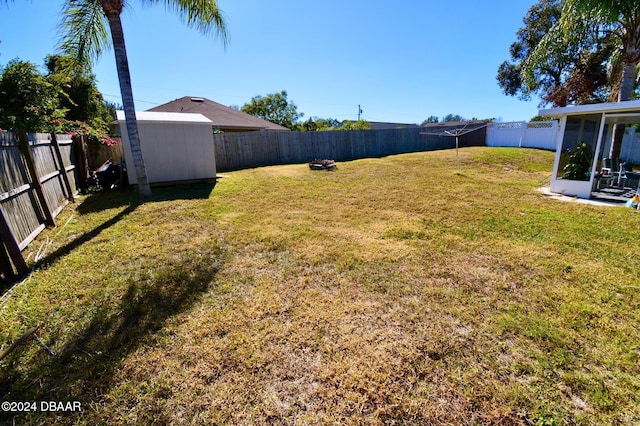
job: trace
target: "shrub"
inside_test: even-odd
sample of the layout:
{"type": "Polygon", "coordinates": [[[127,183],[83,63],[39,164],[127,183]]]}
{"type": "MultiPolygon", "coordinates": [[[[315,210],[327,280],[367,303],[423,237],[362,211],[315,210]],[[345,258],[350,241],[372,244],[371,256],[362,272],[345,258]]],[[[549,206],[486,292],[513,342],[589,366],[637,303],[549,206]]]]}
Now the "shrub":
{"type": "Polygon", "coordinates": [[[101,144],[111,147],[118,144],[118,140],[110,136],[105,132],[94,128],[86,123],[81,121],[74,121],[63,119],[55,119],[50,122],[47,130],[59,134],[65,133],[75,136],[83,136],[86,142],[101,144]]]}
{"type": "Polygon", "coordinates": [[[569,156],[569,162],[564,168],[564,179],[573,180],[588,180],[588,174],[591,168],[593,159],[592,151],[589,145],[582,141],[576,143],[575,147],[567,152],[569,156]]]}

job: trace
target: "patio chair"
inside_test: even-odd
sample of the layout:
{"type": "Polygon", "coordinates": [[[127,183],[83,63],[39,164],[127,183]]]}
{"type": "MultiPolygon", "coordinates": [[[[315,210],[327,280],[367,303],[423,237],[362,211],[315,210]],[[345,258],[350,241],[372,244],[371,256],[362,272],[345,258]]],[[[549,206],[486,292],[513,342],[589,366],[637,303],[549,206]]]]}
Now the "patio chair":
{"type": "Polygon", "coordinates": [[[632,170],[632,166],[629,162],[625,162],[620,164],[620,170],[618,179],[619,187],[621,181],[623,187],[627,186],[631,187],[636,188],[640,185],[640,172],[635,172],[632,170]]]}
{"type": "Polygon", "coordinates": [[[601,174],[608,177],[612,175],[613,179],[607,179],[608,184],[609,186],[624,187],[627,185],[627,180],[632,179],[636,180],[640,178],[640,174],[638,173],[632,172],[630,164],[619,158],[603,158],[602,165],[601,174]]]}
{"type": "Polygon", "coordinates": [[[602,171],[606,171],[610,174],[614,174],[614,173],[619,171],[621,160],[618,158],[603,158],[602,161],[602,171]]]}
{"type": "Polygon", "coordinates": [[[599,172],[596,172],[595,176],[596,184],[597,189],[600,189],[602,182],[606,182],[607,186],[612,186],[614,182],[618,177],[618,172],[613,172],[619,170],[619,160],[610,158],[602,158],[602,166],[599,172]]]}

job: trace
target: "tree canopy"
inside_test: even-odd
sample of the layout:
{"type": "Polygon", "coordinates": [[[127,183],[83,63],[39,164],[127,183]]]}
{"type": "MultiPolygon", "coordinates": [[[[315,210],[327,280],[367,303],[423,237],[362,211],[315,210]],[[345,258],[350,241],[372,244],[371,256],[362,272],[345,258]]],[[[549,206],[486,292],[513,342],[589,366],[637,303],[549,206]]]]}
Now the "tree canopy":
{"type": "Polygon", "coordinates": [[[264,96],[256,96],[252,98],[250,102],[242,106],[241,111],[249,114],[288,128],[294,130],[298,130],[298,120],[305,115],[298,112],[295,103],[291,102],[287,99],[287,92],[284,90],[279,93],[275,93],[264,96]]]}
{"type": "Polygon", "coordinates": [[[61,107],[66,110],[65,119],[73,121],[83,121],[96,128],[108,131],[110,122],[115,118],[115,107],[106,102],[97,87],[94,74],[90,73],[90,68],[77,69],[72,58],[60,55],[48,55],[44,61],[48,71],[46,78],[58,88],[58,95],[61,107]]]}
{"type": "Polygon", "coordinates": [[[431,115],[420,124],[423,126],[427,124],[436,123],[440,122],[439,121],[439,117],[435,116],[436,115],[431,115]]]}
{"type": "MultiPolygon", "coordinates": [[[[61,48],[64,53],[77,59],[80,64],[89,64],[94,62],[112,47],[119,48],[113,40],[112,24],[108,19],[120,16],[123,10],[133,6],[133,0],[65,0],[63,8],[63,19],[60,25],[62,33],[61,48]]],[[[213,35],[221,40],[226,47],[228,41],[228,33],[222,12],[219,8],[217,0],[166,0],[162,1],[150,0],[135,3],[163,4],[168,11],[178,16],[188,27],[193,28],[205,35],[213,35]]]]}
{"type": "MultiPolygon", "coordinates": [[[[458,122],[466,121],[468,119],[458,114],[449,113],[441,118],[434,115],[430,116],[421,123],[421,126],[424,126],[428,124],[458,122]]],[[[485,119],[481,121],[493,121],[493,119],[485,119]]],[[[477,118],[470,119],[473,121],[477,120],[477,118]]]]}
{"type": "Polygon", "coordinates": [[[39,72],[36,65],[30,62],[13,59],[4,67],[0,76],[0,128],[18,131],[32,132],[45,130],[51,121],[64,119],[64,111],[61,107],[57,88],[39,72]]]}
{"type": "Polygon", "coordinates": [[[72,62],[61,56],[49,55],[46,60],[46,65],[49,70],[47,75],[42,74],[35,64],[17,59],[10,61],[0,74],[0,128],[9,130],[31,132],[50,132],[80,134],[87,137],[88,141],[112,145],[117,141],[107,135],[110,130],[109,123],[113,117],[109,105],[105,103],[95,83],[94,76],[90,73],[76,73],[64,66],[72,62]]]}
{"type": "MultiPolygon", "coordinates": [[[[564,40],[574,43],[585,38],[590,34],[596,33],[595,39],[599,42],[595,47],[594,51],[600,50],[604,46],[609,45],[609,57],[607,58],[612,70],[612,81],[617,85],[614,90],[618,101],[624,101],[632,98],[634,90],[637,85],[637,68],[640,61],[640,3],[636,0],[565,0],[560,19],[545,36],[532,56],[531,65],[534,67],[539,58],[544,58],[545,54],[543,49],[553,44],[555,37],[562,35],[564,40]]],[[[529,66],[523,70],[527,73],[529,66]]]]}
{"type": "Polygon", "coordinates": [[[510,61],[505,61],[499,66],[497,76],[498,84],[506,95],[515,96],[524,100],[529,100],[532,94],[538,94],[544,99],[548,93],[555,89],[561,82],[564,71],[570,62],[570,55],[562,49],[558,49],[553,52],[549,52],[549,59],[536,68],[536,78],[529,82],[525,82],[522,77],[522,69],[526,61],[547,32],[560,18],[562,6],[562,0],[542,0],[530,8],[523,19],[524,26],[519,29],[516,33],[517,40],[509,47],[510,61]]]}
{"type": "Polygon", "coordinates": [[[460,115],[458,114],[447,114],[447,115],[443,117],[442,122],[455,122],[466,121],[466,119],[460,115]]]}
{"type": "Polygon", "coordinates": [[[614,2],[603,0],[541,0],[530,8],[523,20],[524,26],[516,32],[517,40],[510,47],[510,60],[499,65],[497,77],[498,83],[506,95],[527,99],[534,95],[540,96],[542,105],[550,104],[559,106],[628,99],[632,97],[633,87],[637,85],[635,72],[640,54],[640,4],[635,1],[624,0],[614,2]]]}
{"type": "MultiPolygon", "coordinates": [[[[521,63],[520,76],[524,87],[530,88],[536,85],[544,74],[545,66],[550,60],[567,55],[570,61],[568,67],[560,74],[560,80],[552,90],[548,90],[543,99],[543,103],[552,103],[557,106],[563,106],[569,103],[578,103],[601,102],[607,100],[627,101],[636,96],[638,65],[640,61],[640,3],[636,0],[567,0],[561,1],[541,0],[541,3],[551,3],[562,6],[559,19],[555,20],[532,50],[521,63]]],[[[619,158],[625,126],[616,124],[613,131],[614,135],[609,154],[613,158],[619,158]]]]}
{"type": "Polygon", "coordinates": [[[340,121],[334,118],[315,118],[311,117],[303,123],[302,127],[304,131],[315,131],[336,130],[340,127],[341,123],[340,121]]]}
{"type": "Polygon", "coordinates": [[[370,123],[366,120],[361,119],[356,121],[347,120],[343,121],[343,122],[339,128],[339,130],[369,130],[371,127],[370,123]]]}

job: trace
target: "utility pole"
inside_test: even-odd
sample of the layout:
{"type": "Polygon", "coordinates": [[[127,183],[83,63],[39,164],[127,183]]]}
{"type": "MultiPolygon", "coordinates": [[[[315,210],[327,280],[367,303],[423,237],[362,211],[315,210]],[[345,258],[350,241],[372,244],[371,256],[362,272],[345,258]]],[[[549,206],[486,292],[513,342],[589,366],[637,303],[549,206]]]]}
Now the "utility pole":
{"type": "Polygon", "coordinates": [[[358,108],[358,121],[360,121],[361,117],[361,115],[363,111],[361,108],[361,106],[359,103],[358,108]]]}

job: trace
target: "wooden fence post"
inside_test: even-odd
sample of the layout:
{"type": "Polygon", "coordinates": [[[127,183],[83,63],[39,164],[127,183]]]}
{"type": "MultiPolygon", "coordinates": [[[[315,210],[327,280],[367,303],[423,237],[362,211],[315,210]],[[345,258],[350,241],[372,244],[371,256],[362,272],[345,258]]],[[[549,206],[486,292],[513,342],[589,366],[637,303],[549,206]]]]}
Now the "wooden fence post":
{"type": "Polygon", "coordinates": [[[55,222],[52,214],[52,210],[48,206],[40,180],[40,177],[36,171],[35,164],[31,150],[29,146],[28,140],[26,132],[18,132],[17,134],[19,145],[21,151],[30,176],[30,182],[37,196],[47,226],[55,226],[55,222]]]}
{"type": "Polygon", "coordinates": [[[55,133],[51,132],[51,141],[54,152],[59,165],[59,170],[62,175],[63,180],[67,194],[67,199],[71,202],[75,202],[75,198],[69,181],[64,163],[58,142],[55,133]]]}
{"type": "Polygon", "coordinates": [[[11,279],[15,277],[15,275],[12,264],[11,262],[4,244],[2,240],[2,236],[0,236],[0,276],[4,276],[5,279],[11,279]]]}
{"type": "Polygon", "coordinates": [[[2,267],[2,271],[7,278],[15,276],[10,263],[12,262],[19,274],[25,273],[28,269],[25,261],[23,257],[19,246],[9,227],[3,212],[0,207],[0,267],[2,267]]]}
{"type": "Polygon", "coordinates": [[[91,175],[89,165],[88,147],[87,146],[82,135],[72,137],[73,141],[76,147],[75,151],[76,153],[76,159],[77,175],[79,178],[78,186],[82,189],[86,189],[91,178],[91,175]]]}

